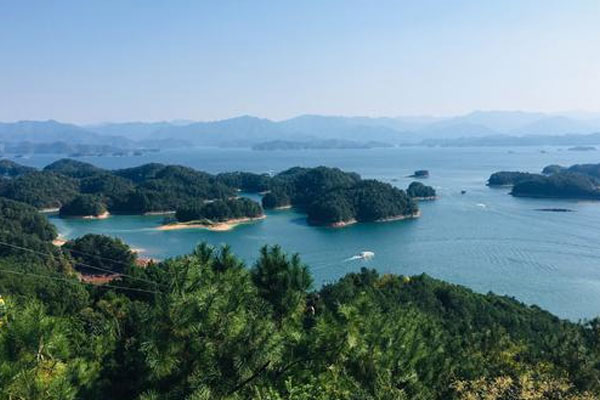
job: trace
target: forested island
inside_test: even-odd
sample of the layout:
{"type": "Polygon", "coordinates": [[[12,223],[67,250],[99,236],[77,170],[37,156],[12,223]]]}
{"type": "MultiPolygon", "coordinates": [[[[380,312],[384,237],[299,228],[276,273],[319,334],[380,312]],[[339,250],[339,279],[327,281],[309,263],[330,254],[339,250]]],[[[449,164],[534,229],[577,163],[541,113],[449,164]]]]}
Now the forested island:
{"type": "Polygon", "coordinates": [[[527,306],[509,297],[479,293],[423,275],[413,276],[382,275],[364,268],[321,287],[314,287],[310,270],[297,255],[289,255],[277,246],[262,248],[254,264],[246,265],[226,247],[216,249],[201,243],[191,254],[138,267],[135,254],[120,240],[98,235],[86,235],[57,248],[52,243],[57,231],[33,206],[0,198],[0,292],[6,305],[0,318],[0,398],[37,400],[48,399],[98,400],[111,399],[318,399],[430,399],[439,400],[504,399],[552,399],[589,400],[600,397],[600,322],[597,318],[580,324],[562,320],[535,306],[527,306]],[[89,274],[105,274],[111,282],[90,284],[89,274]]]}
{"type": "Polygon", "coordinates": [[[498,185],[512,185],[511,195],[518,197],[559,198],[600,200],[600,164],[578,164],[567,168],[557,165],[550,165],[544,168],[541,174],[536,174],[521,172],[500,172],[492,174],[488,182],[489,186],[498,185]]]}
{"type": "Polygon", "coordinates": [[[262,198],[262,204],[265,209],[282,208],[290,206],[296,207],[306,212],[308,221],[312,224],[338,227],[359,222],[374,222],[413,218],[419,216],[419,210],[415,201],[404,191],[389,184],[373,180],[363,179],[357,174],[342,171],[336,168],[319,167],[313,168],[305,168],[295,167],[279,173],[272,178],[269,187],[269,192],[262,198]]]}
{"type": "Polygon", "coordinates": [[[175,217],[177,222],[170,223],[162,226],[158,229],[165,230],[195,228],[207,228],[213,230],[227,230],[231,229],[240,223],[249,222],[265,218],[262,207],[258,203],[246,198],[233,198],[235,199],[208,201],[196,203],[181,207],[176,210],[175,217]]]}
{"type": "Polygon", "coordinates": [[[61,216],[95,218],[104,217],[113,214],[175,213],[176,222],[160,229],[177,229],[203,226],[222,229],[225,225],[256,220],[265,217],[261,206],[252,200],[239,198],[239,191],[263,194],[262,207],[268,209],[295,207],[306,213],[310,224],[339,227],[358,222],[378,222],[418,217],[419,210],[415,200],[435,198],[435,190],[422,184],[411,184],[410,193],[383,182],[361,178],[358,174],[327,167],[305,168],[292,168],[275,175],[234,172],[214,175],[177,165],[147,164],[136,167],[116,170],[105,170],[88,163],[62,158],[39,171],[11,163],[0,164],[6,176],[0,180],[0,196],[29,204],[40,209],[58,209],[61,216]]]}
{"type": "Polygon", "coordinates": [[[408,196],[414,199],[419,200],[432,200],[436,199],[437,195],[435,189],[430,186],[424,185],[423,183],[415,181],[410,184],[407,191],[408,196]]]}

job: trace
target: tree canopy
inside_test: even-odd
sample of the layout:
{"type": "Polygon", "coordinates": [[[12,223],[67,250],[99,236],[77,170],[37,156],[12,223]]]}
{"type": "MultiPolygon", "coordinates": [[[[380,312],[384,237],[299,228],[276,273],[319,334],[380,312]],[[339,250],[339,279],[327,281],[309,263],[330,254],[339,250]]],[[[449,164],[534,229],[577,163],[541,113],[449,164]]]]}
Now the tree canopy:
{"type": "Polygon", "coordinates": [[[271,182],[271,191],[263,196],[262,205],[268,209],[292,205],[306,211],[309,222],[319,225],[328,225],[352,221],[365,222],[381,220],[392,218],[412,216],[418,211],[418,207],[405,192],[389,184],[373,180],[363,180],[358,174],[345,172],[335,168],[320,167],[312,168],[303,168],[297,167],[282,172],[274,177],[271,182]]]}
{"type": "Polygon", "coordinates": [[[65,217],[95,216],[99,216],[107,211],[106,205],[104,203],[98,196],[93,195],[83,194],[84,195],[79,195],[61,207],[59,211],[60,216],[65,217]]]}
{"type": "MultiPolygon", "coordinates": [[[[47,399],[227,399],[380,399],[553,399],[588,400],[600,396],[600,322],[572,323],[558,318],[534,306],[528,306],[504,295],[481,294],[422,275],[412,277],[381,274],[365,268],[319,288],[313,288],[309,269],[297,255],[290,256],[278,247],[263,247],[254,265],[248,268],[226,247],[217,250],[202,243],[193,253],[141,268],[133,268],[108,287],[87,285],[67,276],[25,277],[9,284],[0,272],[0,288],[7,303],[6,321],[0,329],[0,398],[47,399]],[[31,280],[41,280],[53,290],[40,291],[40,286],[30,286],[31,280]]],[[[12,258],[0,258],[0,268],[16,261],[12,258]]],[[[94,249],[86,245],[86,253],[94,249]]]]}
{"type": "Polygon", "coordinates": [[[124,271],[127,267],[132,265],[136,258],[136,256],[126,244],[119,239],[103,235],[87,234],[83,236],[67,242],[62,247],[75,261],[75,268],[79,271],[84,273],[93,274],[119,273],[124,271]]]}
{"type": "Polygon", "coordinates": [[[176,214],[176,219],[181,222],[197,221],[204,220],[209,220],[213,222],[221,222],[234,219],[253,218],[257,218],[263,215],[263,210],[259,204],[247,198],[238,198],[226,200],[218,200],[206,203],[195,204],[177,209],[176,214]]]}
{"type": "Polygon", "coordinates": [[[408,196],[412,198],[423,199],[428,199],[436,197],[436,193],[435,189],[420,182],[414,181],[409,186],[407,190],[408,196]]]}

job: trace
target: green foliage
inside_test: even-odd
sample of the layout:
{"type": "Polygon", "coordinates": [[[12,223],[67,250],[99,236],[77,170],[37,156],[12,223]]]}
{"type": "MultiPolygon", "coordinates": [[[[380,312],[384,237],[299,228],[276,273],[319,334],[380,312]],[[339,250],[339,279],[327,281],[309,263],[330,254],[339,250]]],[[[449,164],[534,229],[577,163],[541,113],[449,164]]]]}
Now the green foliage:
{"type": "Polygon", "coordinates": [[[600,199],[600,164],[578,164],[567,168],[557,165],[551,165],[547,166],[543,169],[542,174],[532,174],[521,172],[499,172],[494,174],[490,177],[489,184],[504,184],[496,182],[508,182],[514,185],[511,194],[515,196],[528,197],[559,198],[584,199],[600,199]]]}
{"type": "MultiPolygon", "coordinates": [[[[0,243],[0,257],[17,256],[22,257],[25,265],[35,264],[40,260],[45,260],[48,265],[52,265],[52,268],[63,268],[65,264],[62,255],[51,243],[57,236],[56,228],[50,224],[45,216],[29,205],[6,199],[0,198],[0,243]],[[26,252],[21,248],[30,249],[26,252]]],[[[20,264],[17,269],[21,270],[20,264]]]]}
{"type": "Polygon", "coordinates": [[[590,176],[578,173],[566,172],[553,174],[549,176],[540,175],[528,180],[520,182],[513,187],[511,194],[515,196],[532,197],[549,197],[564,198],[587,199],[600,199],[600,188],[597,180],[590,176]]]}
{"type": "Polygon", "coordinates": [[[75,266],[77,270],[89,274],[104,274],[112,272],[117,273],[123,272],[127,267],[132,265],[136,257],[129,247],[119,239],[103,235],[88,234],[79,238],[69,241],[63,245],[63,249],[67,251],[76,262],[75,266]],[[99,268],[103,270],[95,269],[99,268]]]}
{"type": "Polygon", "coordinates": [[[216,201],[178,208],[176,212],[176,219],[181,222],[197,221],[202,220],[209,220],[215,222],[220,222],[234,219],[251,218],[256,218],[263,215],[263,211],[259,204],[247,198],[237,198],[228,200],[216,200],[216,201]]]}
{"type": "Polygon", "coordinates": [[[314,224],[325,225],[352,221],[367,222],[412,215],[418,211],[417,205],[407,196],[405,192],[388,184],[373,180],[362,180],[358,174],[344,172],[336,168],[319,167],[310,169],[296,167],[280,173],[273,178],[271,184],[271,192],[263,196],[263,205],[266,209],[290,205],[290,204],[305,210],[309,221],[314,224]]]}
{"type": "Polygon", "coordinates": [[[407,195],[412,198],[422,199],[435,198],[436,192],[434,188],[425,185],[420,182],[414,181],[409,186],[407,190],[407,195]]]}
{"type": "MultiPolygon", "coordinates": [[[[226,246],[218,250],[201,243],[192,254],[149,265],[143,269],[131,266],[133,255],[121,241],[90,234],[64,245],[74,260],[113,269],[126,268],[128,273],[108,286],[88,287],[67,270],[53,269],[46,258],[31,261],[16,254],[0,255],[0,292],[6,301],[6,317],[0,327],[0,399],[148,399],[297,400],[320,399],[376,400],[417,399],[555,399],[586,400],[600,397],[600,319],[578,324],[562,320],[545,311],[504,296],[481,294],[422,275],[411,277],[379,274],[374,270],[362,269],[314,291],[309,270],[297,255],[289,256],[277,246],[262,248],[255,264],[249,269],[226,246]],[[5,270],[18,271],[22,275],[9,275],[5,270]]],[[[13,236],[32,236],[42,244],[52,237],[44,234],[45,219],[37,220],[35,208],[2,199],[2,219],[16,221],[13,236]]]]}
{"type": "Polygon", "coordinates": [[[288,312],[292,312],[301,306],[308,291],[312,285],[312,279],[307,266],[301,263],[299,255],[295,253],[292,257],[288,257],[279,246],[268,247],[264,246],[260,251],[260,256],[254,265],[251,271],[252,279],[258,290],[258,294],[270,304],[273,308],[276,318],[283,318],[288,312]]]}
{"type": "Polygon", "coordinates": [[[26,203],[38,208],[49,208],[60,207],[69,201],[77,195],[79,188],[77,180],[69,177],[51,172],[44,171],[42,172],[32,172],[18,177],[14,179],[5,180],[0,183],[0,196],[26,203]]]}
{"type": "Polygon", "coordinates": [[[45,167],[43,171],[47,171],[56,173],[75,178],[82,178],[99,174],[105,171],[91,164],[71,159],[61,159],[50,164],[45,167]]]}
{"type": "Polygon", "coordinates": [[[115,171],[117,175],[131,180],[137,184],[136,190],[132,192],[120,201],[115,201],[114,208],[117,212],[132,213],[175,210],[181,207],[185,207],[200,200],[226,199],[235,195],[235,190],[218,181],[214,176],[185,167],[179,166],[165,166],[161,164],[148,164],[139,167],[115,171]]]}
{"type": "Polygon", "coordinates": [[[596,178],[600,178],[600,164],[578,164],[571,166],[565,170],[569,172],[582,174],[590,176],[596,178]]]}
{"type": "Polygon", "coordinates": [[[567,169],[566,168],[562,166],[554,164],[550,165],[549,165],[543,168],[542,173],[542,174],[549,175],[562,172],[567,169]]]}
{"type": "Polygon", "coordinates": [[[240,190],[246,192],[262,192],[269,189],[270,179],[269,174],[257,174],[245,172],[234,172],[230,173],[221,173],[216,176],[217,181],[221,182],[226,185],[240,190]]]}
{"type": "MultiPolygon", "coordinates": [[[[62,159],[49,165],[41,172],[25,170],[21,165],[10,166],[10,171],[15,171],[16,166],[24,173],[13,179],[0,179],[0,196],[24,202],[40,208],[60,207],[71,201],[79,194],[96,194],[111,212],[134,214],[159,211],[170,211],[203,200],[226,199],[235,196],[236,190],[219,179],[212,175],[181,166],[167,166],[160,164],[148,164],[137,167],[113,171],[108,171],[83,162],[67,159],[62,159]]],[[[248,182],[253,179],[254,174],[243,175],[248,182]]]]}
{"type": "Polygon", "coordinates": [[[291,200],[285,191],[276,189],[268,192],[263,196],[261,201],[263,208],[268,209],[274,209],[283,207],[287,207],[291,205],[291,200]]]}
{"type": "Polygon", "coordinates": [[[35,172],[36,170],[35,168],[24,166],[7,159],[2,159],[0,162],[0,177],[5,177],[12,178],[28,173],[35,172]]]}
{"type": "Polygon", "coordinates": [[[529,180],[538,176],[537,174],[533,174],[524,172],[502,171],[493,173],[488,180],[488,186],[501,186],[514,185],[520,182],[524,181],[529,180]]]}
{"type": "Polygon", "coordinates": [[[107,210],[106,206],[98,196],[84,194],[76,196],[74,199],[64,205],[60,209],[60,217],[85,216],[98,216],[106,212],[107,210]]]}

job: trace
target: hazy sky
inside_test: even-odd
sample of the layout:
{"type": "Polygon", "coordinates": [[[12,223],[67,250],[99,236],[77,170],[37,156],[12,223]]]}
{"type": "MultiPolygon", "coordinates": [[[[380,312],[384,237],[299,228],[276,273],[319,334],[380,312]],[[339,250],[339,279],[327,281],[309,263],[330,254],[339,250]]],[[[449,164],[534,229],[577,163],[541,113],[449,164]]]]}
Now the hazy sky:
{"type": "Polygon", "coordinates": [[[0,0],[0,120],[49,119],[77,122],[180,119],[208,120],[246,114],[278,119],[305,113],[348,115],[456,114],[481,109],[560,111],[565,110],[600,111],[600,0],[380,1],[325,0],[279,1],[77,0],[0,0]]]}

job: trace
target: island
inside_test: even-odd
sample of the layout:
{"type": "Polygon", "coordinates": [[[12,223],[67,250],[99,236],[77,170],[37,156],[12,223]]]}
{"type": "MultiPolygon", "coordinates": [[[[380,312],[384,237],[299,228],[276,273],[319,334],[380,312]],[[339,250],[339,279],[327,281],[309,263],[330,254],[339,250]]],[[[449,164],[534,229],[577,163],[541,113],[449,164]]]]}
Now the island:
{"type": "Polygon", "coordinates": [[[548,176],[538,175],[528,180],[522,181],[514,185],[511,192],[512,196],[521,197],[556,198],[585,199],[600,200],[600,187],[597,180],[589,176],[583,174],[567,172],[562,172],[548,176]]]}
{"type": "Polygon", "coordinates": [[[413,181],[409,186],[407,190],[408,196],[416,200],[424,201],[427,200],[435,200],[437,197],[435,189],[433,187],[425,185],[421,182],[413,181]]]}
{"type": "Polygon", "coordinates": [[[498,172],[491,175],[488,185],[492,186],[492,183],[498,184],[503,183],[512,185],[511,195],[518,197],[549,198],[581,199],[592,200],[600,200],[600,164],[578,164],[567,168],[556,165],[551,165],[547,166],[542,170],[542,174],[529,173],[525,172],[498,172]]]}
{"type": "Polygon", "coordinates": [[[177,209],[175,215],[176,221],[162,225],[157,229],[162,230],[170,230],[200,228],[216,231],[220,231],[229,230],[240,224],[259,220],[265,218],[263,210],[259,204],[247,198],[236,198],[227,200],[219,200],[208,202],[191,204],[177,209]]]}
{"type": "Polygon", "coordinates": [[[596,147],[592,146],[575,146],[567,149],[567,150],[572,151],[593,151],[597,150],[596,147]]]}
{"type": "Polygon", "coordinates": [[[292,206],[306,213],[309,224],[333,227],[341,227],[360,222],[378,222],[391,221],[419,217],[419,211],[415,201],[408,196],[406,192],[389,184],[374,180],[362,179],[358,174],[321,166],[314,168],[305,168],[295,167],[282,172],[273,177],[270,186],[270,191],[263,196],[262,204],[265,209],[285,208],[292,206]]]}
{"type": "Polygon", "coordinates": [[[414,178],[428,178],[429,176],[430,175],[428,170],[417,170],[411,175],[409,175],[409,177],[414,178]]]}

